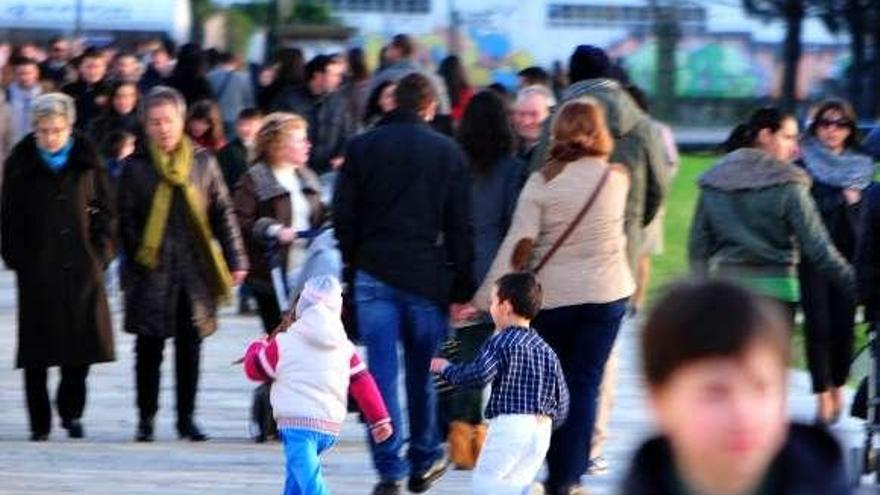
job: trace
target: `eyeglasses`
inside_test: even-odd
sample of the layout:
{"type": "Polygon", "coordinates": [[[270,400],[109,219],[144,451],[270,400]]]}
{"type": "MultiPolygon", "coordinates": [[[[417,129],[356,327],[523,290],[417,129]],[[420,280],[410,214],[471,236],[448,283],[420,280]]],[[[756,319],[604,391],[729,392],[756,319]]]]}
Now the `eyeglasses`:
{"type": "Polygon", "coordinates": [[[850,119],[819,119],[817,122],[817,126],[827,128],[832,127],[841,128],[845,128],[847,129],[852,127],[853,123],[850,119]]]}

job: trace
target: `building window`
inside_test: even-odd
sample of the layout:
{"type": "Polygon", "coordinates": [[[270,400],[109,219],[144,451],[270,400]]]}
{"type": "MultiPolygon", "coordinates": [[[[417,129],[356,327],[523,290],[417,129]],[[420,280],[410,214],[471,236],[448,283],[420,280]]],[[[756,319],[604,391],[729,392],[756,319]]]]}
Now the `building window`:
{"type": "MultiPolygon", "coordinates": [[[[651,7],[634,5],[622,6],[611,3],[582,4],[550,3],[547,8],[547,21],[551,26],[564,27],[611,27],[648,28],[652,25],[654,17],[651,7]]],[[[677,11],[679,21],[684,29],[700,29],[705,26],[706,14],[705,9],[699,5],[680,1],[677,11]]]]}
{"type": "Polygon", "coordinates": [[[430,12],[430,0],[329,0],[328,4],[333,12],[342,13],[366,13],[370,12],[385,13],[426,14],[430,12]]]}

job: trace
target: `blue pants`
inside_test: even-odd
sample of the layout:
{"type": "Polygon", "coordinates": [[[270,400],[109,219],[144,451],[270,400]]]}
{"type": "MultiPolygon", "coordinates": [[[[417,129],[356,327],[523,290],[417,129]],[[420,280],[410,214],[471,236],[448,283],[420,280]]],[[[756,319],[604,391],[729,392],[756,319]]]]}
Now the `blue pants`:
{"type": "Polygon", "coordinates": [[[420,474],[428,470],[433,463],[443,455],[436,416],[437,398],[432,378],[429,373],[430,359],[435,356],[448,331],[447,311],[432,301],[393,287],[360,270],[356,275],[355,286],[356,311],[362,344],[366,345],[369,366],[384,399],[394,426],[394,434],[389,440],[377,445],[369,439],[375,467],[383,481],[400,481],[409,474],[420,474]],[[398,342],[402,343],[405,372],[406,395],[409,424],[408,453],[406,460],[401,455],[405,441],[401,405],[398,393],[398,375],[399,369],[398,342]]]}
{"type": "Polygon", "coordinates": [[[337,437],[332,435],[304,429],[292,428],[282,428],[279,432],[284,448],[286,459],[286,480],[283,495],[327,495],[330,494],[323,480],[320,460],[320,455],[335,444],[337,437]]]}
{"type": "Polygon", "coordinates": [[[548,472],[547,485],[551,493],[570,485],[577,485],[586,470],[592,434],[594,427],[599,391],[605,365],[616,339],[626,307],[626,299],[604,304],[584,304],[541,311],[533,324],[539,334],[558,355],[570,394],[569,414],[565,423],[553,433],[547,456],[548,472]]]}

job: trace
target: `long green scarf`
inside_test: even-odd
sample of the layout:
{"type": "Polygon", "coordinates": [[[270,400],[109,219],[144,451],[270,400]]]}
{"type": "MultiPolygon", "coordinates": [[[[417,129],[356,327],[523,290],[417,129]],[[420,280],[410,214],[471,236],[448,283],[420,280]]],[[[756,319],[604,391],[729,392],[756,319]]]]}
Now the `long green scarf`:
{"type": "Polygon", "coordinates": [[[147,268],[155,269],[158,264],[160,250],[175,189],[180,190],[184,199],[190,222],[195,229],[197,240],[204,254],[208,257],[212,279],[212,289],[216,297],[224,299],[230,298],[233,280],[221,250],[212,234],[199,192],[189,179],[194,157],[193,145],[189,139],[184,137],[179,146],[170,153],[161,152],[151,141],[148,148],[151,159],[161,179],[155,190],[149,215],[145,225],[142,243],[136,256],[136,261],[147,268]]]}

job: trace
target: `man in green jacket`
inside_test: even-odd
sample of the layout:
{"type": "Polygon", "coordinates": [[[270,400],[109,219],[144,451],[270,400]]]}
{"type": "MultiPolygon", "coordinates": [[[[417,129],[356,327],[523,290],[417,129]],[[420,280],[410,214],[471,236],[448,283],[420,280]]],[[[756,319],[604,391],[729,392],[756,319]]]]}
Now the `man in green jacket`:
{"type": "MultiPolygon", "coordinates": [[[[655,216],[664,198],[666,183],[666,174],[662,140],[655,132],[649,116],[641,110],[623,86],[612,77],[616,68],[603,50],[592,45],[581,45],[576,48],[569,61],[569,75],[571,84],[564,93],[559,108],[565,102],[584,97],[596,98],[604,106],[608,127],[615,140],[615,147],[609,161],[624,164],[631,172],[631,185],[625,211],[625,228],[627,239],[627,252],[630,266],[634,273],[645,227],[655,216]]],[[[548,155],[551,119],[547,120],[543,134],[530,162],[530,171],[536,171],[545,163],[548,155]]]]}

